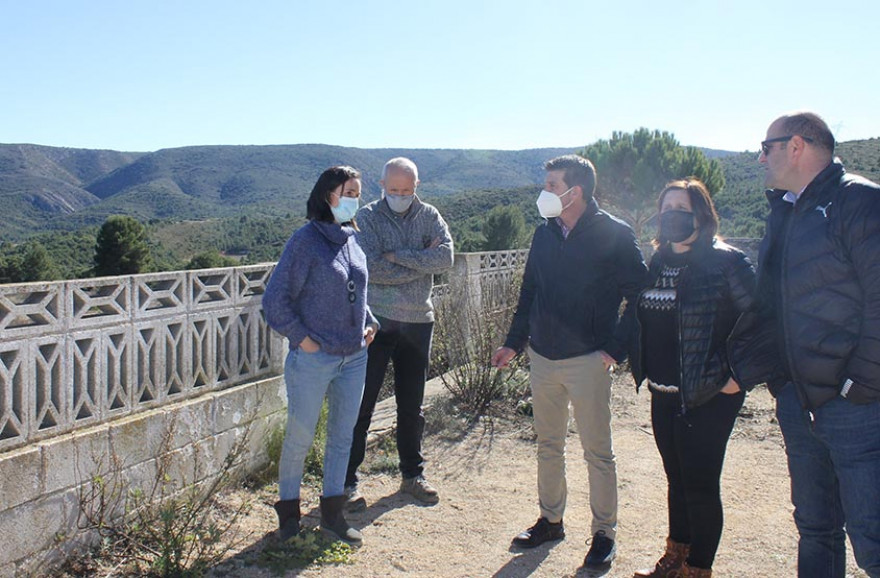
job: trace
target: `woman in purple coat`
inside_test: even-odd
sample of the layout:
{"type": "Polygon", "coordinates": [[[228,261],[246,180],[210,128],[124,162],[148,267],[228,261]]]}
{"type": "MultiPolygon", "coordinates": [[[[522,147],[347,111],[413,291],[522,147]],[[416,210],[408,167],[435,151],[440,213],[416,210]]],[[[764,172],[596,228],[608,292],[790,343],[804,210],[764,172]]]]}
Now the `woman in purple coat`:
{"type": "Polygon", "coordinates": [[[279,501],[274,505],[279,518],[280,538],[285,541],[299,533],[300,509],[300,488],[306,455],[310,448],[325,396],[328,404],[327,437],[323,467],[323,494],[320,501],[322,530],[353,545],[361,544],[362,535],[346,523],[342,511],[346,500],[343,490],[353,431],[363,394],[368,347],[379,327],[366,302],[368,280],[366,258],[355,237],[356,227],[354,216],[358,209],[361,189],[360,173],[351,167],[339,166],[324,170],[313,189],[307,203],[307,223],[291,236],[272,275],[263,298],[263,306],[268,325],[288,339],[290,349],[284,366],[288,400],[288,417],[279,470],[279,501]]]}

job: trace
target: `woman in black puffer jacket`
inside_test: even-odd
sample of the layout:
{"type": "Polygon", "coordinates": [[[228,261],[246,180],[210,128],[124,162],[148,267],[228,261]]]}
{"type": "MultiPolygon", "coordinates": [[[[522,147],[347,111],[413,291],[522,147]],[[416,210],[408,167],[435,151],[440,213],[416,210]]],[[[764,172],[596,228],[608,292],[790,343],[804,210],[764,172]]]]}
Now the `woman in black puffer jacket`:
{"type": "Polygon", "coordinates": [[[651,394],[652,426],[656,443],[662,458],[668,485],[669,531],[666,552],[653,569],[636,572],[635,577],[709,576],[723,527],[720,478],[727,443],[745,394],[732,378],[726,352],[726,341],[738,317],[752,304],[755,277],[752,265],[742,252],[715,239],[719,221],[705,184],[694,179],[669,182],[658,199],[659,230],[656,242],[657,250],[650,263],[648,285],[638,298],[638,329],[632,343],[631,366],[637,387],[646,381],[651,394]]]}

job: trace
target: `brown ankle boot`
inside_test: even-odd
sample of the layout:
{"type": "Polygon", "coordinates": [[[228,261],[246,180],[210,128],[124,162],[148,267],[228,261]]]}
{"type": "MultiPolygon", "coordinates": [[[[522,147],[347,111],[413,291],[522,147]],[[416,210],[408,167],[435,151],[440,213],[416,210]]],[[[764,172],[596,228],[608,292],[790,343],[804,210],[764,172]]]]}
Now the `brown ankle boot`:
{"type": "Polygon", "coordinates": [[[677,577],[679,572],[687,557],[689,550],[689,545],[675,542],[667,537],[667,542],[666,551],[657,563],[653,569],[643,569],[635,572],[634,578],[670,578],[677,577]]]}
{"type": "Polygon", "coordinates": [[[698,568],[690,566],[685,562],[682,566],[677,578],[711,578],[713,570],[709,569],[698,568]]]}

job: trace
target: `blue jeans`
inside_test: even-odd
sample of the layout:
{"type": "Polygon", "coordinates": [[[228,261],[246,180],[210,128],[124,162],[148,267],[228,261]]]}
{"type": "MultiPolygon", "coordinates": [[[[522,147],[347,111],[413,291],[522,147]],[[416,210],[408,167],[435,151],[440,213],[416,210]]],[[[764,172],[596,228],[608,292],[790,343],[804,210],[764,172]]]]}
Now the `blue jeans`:
{"type": "Polygon", "coordinates": [[[348,356],[329,355],[323,352],[307,353],[299,349],[290,351],[286,359],[285,373],[288,401],[288,418],[279,469],[279,491],[281,500],[299,499],[305,458],[311,446],[325,395],[328,401],[327,433],[323,469],[323,496],[330,497],[342,495],[353,430],[363,394],[368,351],[364,349],[348,356]]]}
{"type": "Polygon", "coordinates": [[[777,417],[783,434],[791,480],[791,497],[795,509],[794,516],[799,535],[798,576],[842,578],[845,574],[845,531],[849,536],[858,565],[872,577],[880,577],[880,402],[856,405],[841,397],[831,400],[811,413],[803,409],[795,386],[789,382],[777,395],[777,417]]]}

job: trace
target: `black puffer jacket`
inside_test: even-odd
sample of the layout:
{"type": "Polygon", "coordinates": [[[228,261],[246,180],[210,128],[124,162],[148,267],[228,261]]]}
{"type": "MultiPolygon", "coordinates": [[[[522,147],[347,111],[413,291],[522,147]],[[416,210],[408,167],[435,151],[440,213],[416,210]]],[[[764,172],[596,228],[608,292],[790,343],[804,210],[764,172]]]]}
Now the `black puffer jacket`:
{"type": "Polygon", "coordinates": [[[772,386],[785,382],[780,377],[780,353],[785,356],[785,364],[806,408],[815,409],[838,395],[847,378],[853,382],[847,398],[859,402],[880,400],[880,186],[860,177],[847,174],[839,160],[834,160],[806,188],[794,206],[783,199],[784,191],[768,191],[771,211],[759,254],[758,303],[756,309],[739,324],[731,337],[729,351],[736,376],[748,386],[767,381],[772,386]],[[775,284],[766,266],[768,250],[778,237],[782,274],[775,284]],[[773,286],[779,286],[779,295],[774,294],[773,286]]]}
{"type": "MultiPolygon", "coordinates": [[[[726,349],[727,339],[739,316],[752,305],[755,285],[755,273],[750,261],[742,252],[716,239],[712,247],[694,248],[688,266],[681,274],[677,289],[680,366],[681,370],[680,385],[683,405],[689,410],[706,402],[720,391],[731,376],[726,349]]],[[[632,341],[631,368],[637,387],[644,381],[642,328],[639,323],[639,330],[632,341]]],[[[663,267],[663,252],[659,251],[653,256],[649,268],[649,288],[653,286],[663,267]]]]}

